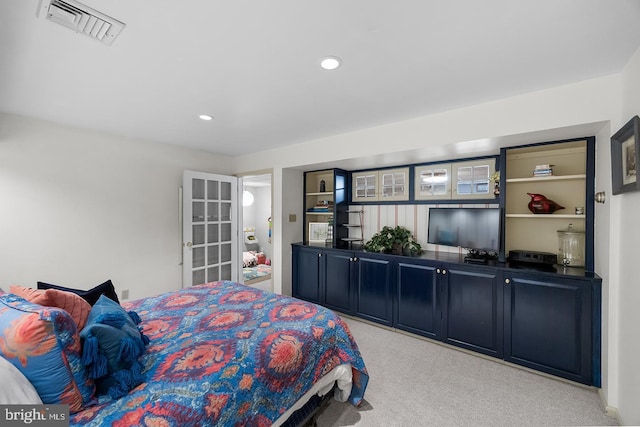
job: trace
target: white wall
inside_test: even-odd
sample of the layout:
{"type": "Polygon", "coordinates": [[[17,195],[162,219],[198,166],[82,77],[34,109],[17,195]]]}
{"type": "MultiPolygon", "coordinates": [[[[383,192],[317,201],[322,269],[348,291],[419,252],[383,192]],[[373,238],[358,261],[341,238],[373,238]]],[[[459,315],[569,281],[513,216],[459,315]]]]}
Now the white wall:
{"type": "Polygon", "coordinates": [[[128,288],[132,299],[181,288],[181,281],[178,189],[182,182],[182,170],[187,169],[228,174],[230,159],[204,152],[133,140],[0,113],[0,191],[2,207],[0,219],[0,287],[16,284],[35,287],[37,281],[46,281],[71,287],[86,289],[107,279],[112,279],[118,292],[128,288]]]}
{"type": "Polygon", "coordinates": [[[558,134],[553,130],[588,124],[605,122],[611,120],[612,111],[616,112],[620,105],[619,76],[608,76],[474,106],[334,136],[310,141],[277,149],[244,155],[236,158],[236,170],[240,172],[263,168],[267,165],[276,167],[318,169],[312,165],[334,165],[343,160],[360,159],[352,169],[362,169],[388,164],[404,164],[433,160],[462,158],[484,154],[497,154],[499,145],[507,138],[514,137],[512,142],[518,142],[517,136],[538,133],[541,138],[555,138],[558,134]]]}
{"type": "MultiPolygon", "coordinates": [[[[612,234],[612,249],[616,252],[612,257],[612,269],[617,270],[615,288],[616,298],[610,306],[611,316],[617,316],[616,323],[617,329],[610,332],[616,334],[615,343],[618,347],[610,364],[617,365],[619,385],[617,392],[617,406],[623,423],[630,425],[640,425],[640,366],[639,362],[640,350],[640,268],[638,264],[638,244],[640,240],[640,227],[638,223],[640,208],[640,191],[612,196],[613,207],[612,218],[617,218],[615,230],[612,234]]],[[[640,115],[640,47],[622,72],[622,115],[618,126],[612,129],[613,133],[635,115],[640,115]]]]}
{"type": "Polygon", "coordinates": [[[291,259],[292,255],[291,246],[292,242],[302,241],[303,237],[302,225],[303,217],[303,206],[301,200],[303,189],[303,173],[298,169],[274,169],[274,191],[274,259],[275,267],[271,270],[275,273],[273,283],[274,291],[290,296],[292,292],[291,269],[291,259]]]}

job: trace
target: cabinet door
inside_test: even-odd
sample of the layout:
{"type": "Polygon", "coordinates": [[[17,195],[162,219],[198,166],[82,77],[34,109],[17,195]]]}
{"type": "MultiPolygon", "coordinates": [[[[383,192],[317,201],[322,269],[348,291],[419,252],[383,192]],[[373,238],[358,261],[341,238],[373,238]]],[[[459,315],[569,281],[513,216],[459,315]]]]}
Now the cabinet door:
{"type": "Polygon", "coordinates": [[[352,305],[351,301],[352,295],[351,289],[353,264],[354,260],[353,254],[349,252],[325,251],[325,278],[324,282],[325,286],[324,305],[332,309],[348,314],[352,312],[352,305]]]}
{"type": "Polygon", "coordinates": [[[374,201],[378,200],[378,175],[377,171],[373,170],[372,171],[354,172],[352,175],[352,202],[361,202],[374,201]]]}
{"type": "Polygon", "coordinates": [[[292,274],[293,278],[292,291],[294,297],[317,303],[321,303],[321,286],[324,263],[323,252],[321,249],[298,246],[293,246],[293,259],[292,274]]]}
{"type": "Polygon", "coordinates": [[[434,165],[419,166],[415,168],[415,200],[442,200],[451,198],[451,164],[432,164],[434,165]]]}
{"type": "Polygon", "coordinates": [[[523,273],[519,274],[505,273],[504,287],[505,297],[505,360],[565,378],[592,385],[591,364],[592,346],[591,323],[592,301],[592,285],[590,280],[572,279],[523,273]]]}
{"type": "Polygon", "coordinates": [[[497,269],[480,269],[456,264],[453,268],[444,267],[439,275],[442,285],[443,317],[443,341],[455,345],[496,357],[502,357],[503,351],[503,299],[502,284],[498,277],[499,273],[497,269]]]}
{"type": "Polygon", "coordinates": [[[412,263],[398,262],[396,277],[396,294],[395,327],[410,332],[437,339],[440,334],[441,315],[437,302],[437,282],[436,265],[424,263],[412,263]]]}
{"type": "Polygon", "coordinates": [[[359,257],[355,260],[356,272],[355,276],[356,304],[356,314],[367,319],[390,326],[392,322],[393,296],[391,287],[392,279],[392,263],[389,259],[379,258],[368,255],[359,257]]]}
{"type": "Polygon", "coordinates": [[[404,168],[366,171],[352,173],[352,202],[358,202],[389,201],[404,201],[409,200],[409,167],[404,168]]]}
{"type": "Polygon", "coordinates": [[[380,190],[378,201],[390,201],[409,200],[409,185],[408,181],[409,173],[409,168],[400,168],[398,169],[379,170],[378,175],[378,183],[380,190]]]}
{"type": "Polygon", "coordinates": [[[485,199],[493,197],[493,185],[491,185],[490,179],[495,170],[495,158],[486,159],[466,162],[457,162],[452,164],[453,188],[452,199],[485,199]]]}

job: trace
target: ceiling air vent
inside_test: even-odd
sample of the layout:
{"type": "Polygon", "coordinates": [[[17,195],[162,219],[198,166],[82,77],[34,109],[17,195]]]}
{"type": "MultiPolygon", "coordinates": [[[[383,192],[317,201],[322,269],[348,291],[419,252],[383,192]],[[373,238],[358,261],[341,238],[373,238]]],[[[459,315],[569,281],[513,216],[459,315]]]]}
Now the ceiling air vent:
{"type": "Polygon", "coordinates": [[[38,12],[38,16],[44,15],[46,19],[64,26],[101,42],[107,45],[111,45],[115,39],[125,26],[125,24],[74,0],[41,0],[38,12]]]}

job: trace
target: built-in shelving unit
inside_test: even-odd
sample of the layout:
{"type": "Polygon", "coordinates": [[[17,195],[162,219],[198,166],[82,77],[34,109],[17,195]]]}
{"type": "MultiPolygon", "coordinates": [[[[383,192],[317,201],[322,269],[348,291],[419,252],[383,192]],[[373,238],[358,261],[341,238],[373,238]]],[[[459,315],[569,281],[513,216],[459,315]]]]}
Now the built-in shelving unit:
{"type": "Polygon", "coordinates": [[[346,229],[340,226],[347,221],[345,211],[347,207],[346,172],[338,169],[330,169],[326,170],[314,171],[305,173],[304,191],[304,241],[308,242],[312,240],[316,243],[322,243],[332,246],[338,244],[343,237],[347,237],[346,229]],[[327,230],[324,239],[309,235],[310,228],[317,230],[327,230]]]}
{"type": "Polygon", "coordinates": [[[570,223],[576,229],[590,233],[589,229],[592,225],[592,208],[586,209],[592,201],[588,197],[588,193],[593,191],[593,178],[589,173],[588,139],[583,139],[503,149],[502,154],[505,170],[500,171],[504,181],[504,252],[507,257],[510,250],[523,250],[558,253],[558,230],[567,229],[570,223]],[[527,208],[531,198],[527,193],[541,194],[565,207],[551,214],[534,214],[527,208]],[[546,176],[533,176],[534,171],[538,165],[551,165],[552,175],[546,176]],[[582,214],[576,214],[576,208],[582,208],[582,214]]]}
{"type": "Polygon", "coordinates": [[[334,179],[332,170],[326,170],[306,174],[305,181],[305,226],[304,230],[305,236],[305,241],[319,240],[309,235],[310,226],[318,224],[322,225],[326,223],[326,228],[327,232],[323,240],[329,239],[333,233],[328,228],[333,226],[334,208],[334,179]]]}

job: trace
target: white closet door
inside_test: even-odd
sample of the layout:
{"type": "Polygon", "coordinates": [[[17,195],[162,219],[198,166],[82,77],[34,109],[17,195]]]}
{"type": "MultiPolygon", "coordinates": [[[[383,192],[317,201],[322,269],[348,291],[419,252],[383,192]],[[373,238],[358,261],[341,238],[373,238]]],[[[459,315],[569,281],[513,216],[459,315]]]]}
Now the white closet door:
{"type": "Polygon", "coordinates": [[[221,280],[229,280],[238,281],[239,274],[238,229],[239,214],[238,193],[238,181],[236,177],[191,171],[184,171],[183,179],[183,287],[221,280]]]}

